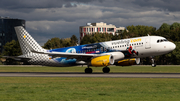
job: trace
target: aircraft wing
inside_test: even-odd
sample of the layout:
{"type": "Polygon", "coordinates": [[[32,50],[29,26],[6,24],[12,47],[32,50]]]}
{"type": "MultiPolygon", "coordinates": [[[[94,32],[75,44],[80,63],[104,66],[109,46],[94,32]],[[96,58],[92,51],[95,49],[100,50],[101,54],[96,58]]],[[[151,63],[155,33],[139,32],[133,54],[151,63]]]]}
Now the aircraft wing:
{"type": "Polygon", "coordinates": [[[108,54],[90,54],[76,53],[72,53],[58,52],[41,52],[33,51],[31,52],[42,54],[46,54],[52,57],[53,58],[60,57],[64,57],[68,59],[70,59],[74,58],[80,61],[81,60],[85,61],[91,58],[92,57],[96,57],[106,55],[108,54]]]}

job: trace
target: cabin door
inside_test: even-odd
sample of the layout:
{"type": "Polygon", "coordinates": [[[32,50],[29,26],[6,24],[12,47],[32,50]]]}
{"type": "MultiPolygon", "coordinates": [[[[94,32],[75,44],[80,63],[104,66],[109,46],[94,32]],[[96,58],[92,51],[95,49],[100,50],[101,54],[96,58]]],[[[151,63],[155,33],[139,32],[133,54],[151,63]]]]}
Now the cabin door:
{"type": "Polygon", "coordinates": [[[150,49],[151,48],[150,39],[151,38],[146,38],[145,41],[145,49],[150,49]]]}

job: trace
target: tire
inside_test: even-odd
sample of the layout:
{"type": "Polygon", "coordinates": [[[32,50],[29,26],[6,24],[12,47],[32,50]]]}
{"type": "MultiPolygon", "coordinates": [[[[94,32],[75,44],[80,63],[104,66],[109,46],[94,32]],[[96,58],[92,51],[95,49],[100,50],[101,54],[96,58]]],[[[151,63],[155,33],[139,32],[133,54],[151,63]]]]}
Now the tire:
{"type": "Polygon", "coordinates": [[[155,62],[153,65],[152,63],[152,67],[156,67],[156,66],[155,62]]]}
{"type": "Polygon", "coordinates": [[[110,68],[109,67],[105,67],[102,69],[103,73],[109,73],[110,72],[110,68]]]}
{"type": "Polygon", "coordinates": [[[92,73],[92,68],[86,68],[85,71],[85,73],[92,73]]]}

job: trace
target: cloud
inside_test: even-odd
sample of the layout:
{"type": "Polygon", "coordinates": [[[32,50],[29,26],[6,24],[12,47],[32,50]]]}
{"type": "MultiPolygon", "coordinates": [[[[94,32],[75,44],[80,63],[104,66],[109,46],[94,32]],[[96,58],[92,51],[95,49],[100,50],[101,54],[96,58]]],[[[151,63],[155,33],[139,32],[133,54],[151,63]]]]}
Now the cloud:
{"type": "Polygon", "coordinates": [[[180,1],[178,0],[137,0],[133,1],[134,4],[145,7],[155,7],[159,9],[166,10],[170,11],[175,12],[180,10],[180,6],[179,5],[180,1]]]}
{"type": "Polygon", "coordinates": [[[100,22],[105,22],[108,24],[113,24],[117,26],[117,27],[121,26],[125,27],[131,25],[142,25],[153,26],[159,28],[162,23],[166,23],[170,24],[180,21],[180,8],[178,5],[180,1],[176,0],[166,1],[168,0],[32,0],[1,0],[0,7],[0,16],[4,16],[4,17],[8,16],[13,18],[17,18],[26,20],[26,27],[29,33],[42,45],[49,39],[55,37],[64,38],[71,37],[74,33],[79,39],[79,26],[83,26],[87,23],[100,22]]]}

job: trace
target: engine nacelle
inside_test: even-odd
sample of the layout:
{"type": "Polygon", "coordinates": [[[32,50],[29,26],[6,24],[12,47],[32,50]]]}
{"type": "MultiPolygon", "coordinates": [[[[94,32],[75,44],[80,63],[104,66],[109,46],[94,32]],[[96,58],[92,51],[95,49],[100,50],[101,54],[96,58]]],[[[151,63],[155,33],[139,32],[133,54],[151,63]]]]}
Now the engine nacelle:
{"type": "Polygon", "coordinates": [[[114,64],[114,57],[111,55],[103,55],[105,56],[100,56],[92,59],[91,61],[91,65],[97,67],[106,66],[114,64]]]}
{"type": "Polygon", "coordinates": [[[115,65],[120,66],[128,66],[135,65],[140,63],[140,58],[133,58],[131,59],[126,59],[119,61],[116,63],[115,64],[115,65]]]}
{"type": "Polygon", "coordinates": [[[107,54],[111,54],[114,58],[115,62],[116,61],[124,59],[125,55],[121,52],[110,52],[107,54]]]}

